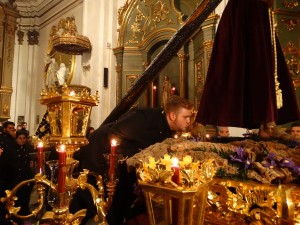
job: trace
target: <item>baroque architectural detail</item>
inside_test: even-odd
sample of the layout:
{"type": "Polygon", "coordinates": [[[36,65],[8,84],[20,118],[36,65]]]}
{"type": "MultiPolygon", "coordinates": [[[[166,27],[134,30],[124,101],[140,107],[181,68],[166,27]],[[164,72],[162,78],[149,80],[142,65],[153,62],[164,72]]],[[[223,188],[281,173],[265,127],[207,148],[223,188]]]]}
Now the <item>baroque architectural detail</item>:
{"type": "Polygon", "coordinates": [[[120,26],[119,33],[119,46],[135,44],[133,45],[139,44],[148,37],[145,35],[149,35],[157,30],[170,25],[170,24],[174,24],[178,25],[183,23],[182,18],[183,14],[181,12],[177,11],[174,4],[174,0],[170,1],[161,1],[148,0],[144,1],[127,1],[123,7],[119,9],[118,14],[118,21],[120,26]],[[122,40],[126,37],[122,37],[124,29],[131,29],[131,35],[128,35],[128,40],[122,40]],[[129,8],[132,12],[128,12],[129,8]],[[133,5],[133,11],[131,6],[131,5],[133,5]]]}
{"type": "Polygon", "coordinates": [[[299,6],[299,2],[298,4],[297,0],[287,1],[289,0],[283,0],[282,3],[282,5],[286,8],[294,9],[295,8],[299,6]]]}
{"type": "Polygon", "coordinates": [[[290,31],[294,30],[295,26],[298,24],[298,20],[296,19],[287,19],[284,18],[280,20],[286,25],[288,31],[290,31]]]}
{"type": "Polygon", "coordinates": [[[27,33],[28,41],[28,45],[38,45],[39,41],[39,32],[35,30],[31,31],[29,30],[27,33]]]}
{"type": "Polygon", "coordinates": [[[17,31],[18,41],[19,45],[23,45],[24,37],[24,32],[20,30],[17,31]]]}
{"type": "Polygon", "coordinates": [[[213,40],[208,40],[210,41],[203,42],[203,45],[205,50],[209,50],[212,49],[214,41],[213,43],[213,40]]]}

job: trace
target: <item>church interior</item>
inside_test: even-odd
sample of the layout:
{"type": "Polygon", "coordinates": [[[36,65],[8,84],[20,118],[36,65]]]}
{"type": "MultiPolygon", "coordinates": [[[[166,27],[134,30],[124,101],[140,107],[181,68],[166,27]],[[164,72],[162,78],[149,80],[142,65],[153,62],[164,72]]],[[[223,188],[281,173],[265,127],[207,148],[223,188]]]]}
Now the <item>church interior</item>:
{"type": "MultiPolygon", "coordinates": [[[[29,180],[20,183],[0,198],[5,213],[0,212],[7,224],[34,225],[67,224],[136,225],[154,225],[275,224],[300,224],[300,154],[299,139],[290,138],[292,124],[299,122],[297,118],[278,125],[279,135],[272,136],[267,130],[275,127],[265,127],[268,138],[262,139],[260,127],[249,127],[227,124],[196,124],[187,132],[181,132],[158,143],[151,144],[135,155],[121,159],[116,152],[116,143],[110,143],[106,161],[109,168],[108,179],[87,170],[77,172],[78,161],[74,159],[79,149],[93,141],[86,136],[87,127],[97,128],[117,120],[132,108],[163,108],[173,95],[188,99],[194,106],[191,123],[200,119],[197,114],[207,79],[207,74],[220,62],[211,62],[211,57],[214,53],[214,43],[224,10],[229,2],[238,2],[243,0],[44,0],[0,0],[0,122],[13,121],[16,125],[25,121],[35,147],[34,156],[35,175],[29,180]],[[118,195],[119,173],[115,167],[125,163],[128,168],[135,168],[135,173],[143,199],[144,211],[119,224],[109,217],[118,195]],[[19,210],[15,203],[18,190],[24,185],[32,185],[29,215],[18,215],[19,210]],[[73,214],[70,204],[78,189],[88,190],[93,214],[85,221],[91,211],[83,208],[73,214]],[[229,127],[227,133],[230,137],[218,137],[219,125],[229,127]],[[54,148],[57,160],[49,158],[54,148]],[[90,184],[90,175],[94,180],[94,185],[90,184]],[[174,164],[175,155],[179,161],[174,164]]],[[[273,27],[280,44],[285,61],[295,95],[296,105],[300,103],[300,0],[252,0],[271,3],[273,27]]],[[[217,104],[214,109],[221,115],[223,109],[217,104]]],[[[291,96],[283,96],[283,101],[293,102],[291,96]]],[[[214,90],[222,87],[215,83],[214,90]]],[[[273,44],[273,55],[277,53],[273,44]]],[[[243,48],[236,51],[243,53],[243,48]]]]}

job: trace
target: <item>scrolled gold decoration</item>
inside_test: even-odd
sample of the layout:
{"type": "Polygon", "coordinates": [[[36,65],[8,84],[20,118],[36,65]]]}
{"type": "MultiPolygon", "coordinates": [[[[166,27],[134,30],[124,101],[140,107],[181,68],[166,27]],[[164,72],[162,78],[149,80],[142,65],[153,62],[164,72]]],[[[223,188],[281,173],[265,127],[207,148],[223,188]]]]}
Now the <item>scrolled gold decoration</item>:
{"type": "Polygon", "coordinates": [[[294,19],[287,19],[284,18],[280,20],[286,25],[288,31],[290,31],[294,30],[295,26],[298,24],[298,20],[294,19]]]}
{"type": "Polygon", "coordinates": [[[285,8],[288,8],[293,9],[299,6],[299,3],[295,0],[290,1],[286,0],[283,0],[282,3],[285,8]]]}
{"type": "Polygon", "coordinates": [[[72,55],[81,55],[82,53],[91,51],[91,45],[90,41],[86,36],[80,35],[78,34],[77,29],[75,22],[75,18],[73,17],[67,17],[67,19],[61,19],[59,23],[57,31],[53,37],[51,41],[54,49],[59,52],[72,55]]]}

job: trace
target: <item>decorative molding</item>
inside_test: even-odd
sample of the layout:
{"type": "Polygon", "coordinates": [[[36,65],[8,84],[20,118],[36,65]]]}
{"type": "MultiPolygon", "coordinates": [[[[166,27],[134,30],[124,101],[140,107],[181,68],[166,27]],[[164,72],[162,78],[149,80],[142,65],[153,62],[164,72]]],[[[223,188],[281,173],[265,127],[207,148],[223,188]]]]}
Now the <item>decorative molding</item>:
{"type": "Polygon", "coordinates": [[[295,19],[291,19],[283,18],[281,20],[286,26],[288,31],[290,31],[294,30],[295,26],[299,23],[299,20],[295,19]]]}
{"type": "Polygon", "coordinates": [[[298,4],[297,0],[287,1],[289,0],[283,0],[282,3],[282,5],[286,8],[293,9],[299,6],[299,2],[298,4]]]}
{"type": "Polygon", "coordinates": [[[38,45],[39,41],[39,32],[35,30],[29,30],[27,33],[28,41],[28,45],[38,45]]]}
{"type": "Polygon", "coordinates": [[[20,30],[18,30],[17,33],[18,39],[18,43],[19,45],[23,45],[24,39],[24,32],[20,30]]]}

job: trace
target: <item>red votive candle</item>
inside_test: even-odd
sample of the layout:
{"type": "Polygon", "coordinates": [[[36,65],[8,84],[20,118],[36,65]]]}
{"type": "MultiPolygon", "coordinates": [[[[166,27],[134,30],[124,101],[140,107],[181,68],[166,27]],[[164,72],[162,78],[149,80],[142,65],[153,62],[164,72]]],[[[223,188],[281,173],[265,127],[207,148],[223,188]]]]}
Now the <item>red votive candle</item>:
{"type": "Polygon", "coordinates": [[[43,174],[44,172],[44,163],[45,159],[44,156],[44,152],[43,143],[41,142],[39,142],[37,146],[37,163],[38,173],[43,174]]]}
{"type": "Polygon", "coordinates": [[[59,157],[58,164],[58,185],[57,190],[58,188],[58,193],[64,193],[65,191],[66,172],[66,152],[64,144],[63,146],[62,144],[58,152],[59,157]]]}
{"type": "Polygon", "coordinates": [[[177,158],[173,158],[172,163],[173,161],[173,166],[172,164],[171,168],[174,172],[173,176],[172,177],[172,181],[178,185],[182,184],[181,183],[180,174],[180,168],[178,164],[178,160],[177,158]]]}
{"type": "Polygon", "coordinates": [[[113,182],[115,177],[115,169],[116,155],[116,151],[117,141],[113,139],[111,142],[111,150],[109,160],[110,158],[109,172],[110,182],[113,182]]]}

